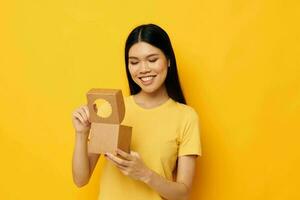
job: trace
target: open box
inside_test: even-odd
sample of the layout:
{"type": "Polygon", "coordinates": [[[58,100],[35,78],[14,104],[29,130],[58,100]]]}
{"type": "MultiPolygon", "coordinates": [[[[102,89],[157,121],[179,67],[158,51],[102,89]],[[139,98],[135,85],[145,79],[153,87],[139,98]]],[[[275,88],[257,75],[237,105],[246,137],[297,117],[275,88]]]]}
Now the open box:
{"type": "Polygon", "coordinates": [[[118,148],[130,154],[130,148],[132,131],[132,127],[121,125],[125,115],[125,108],[123,96],[121,90],[115,89],[102,89],[92,88],[87,93],[87,103],[90,115],[91,126],[88,143],[88,152],[98,154],[111,153],[115,155],[118,148]],[[111,115],[103,117],[99,115],[94,108],[95,100],[102,99],[109,103],[111,107],[111,115]]]}

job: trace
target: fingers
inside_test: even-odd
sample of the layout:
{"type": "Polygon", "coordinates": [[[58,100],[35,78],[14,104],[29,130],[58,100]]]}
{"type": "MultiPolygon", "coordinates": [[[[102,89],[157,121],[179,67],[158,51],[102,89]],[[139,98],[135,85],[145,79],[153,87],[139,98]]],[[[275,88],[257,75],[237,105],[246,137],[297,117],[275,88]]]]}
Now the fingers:
{"type": "Polygon", "coordinates": [[[113,160],[107,157],[110,162],[115,166],[121,170],[124,171],[128,170],[127,169],[127,167],[122,165],[120,165],[113,160]]]}
{"type": "Polygon", "coordinates": [[[87,114],[85,112],[85,111],[83,107],[78,108],[80,109],[79,112],[79,113],[83,118],[86,123],[88,121],[87,114]]]}
{"type": "Polygon", "coordinates": [[[87,106],[84,106],[82,107],[87,117],[87,119],[90,123],[90,116],[89,111],[87,106]]]}
{"type": "Polygon", "coordinates": [[[78,112],[75,112],[74,111],[73,116],[77,119],[82,123],[84,123],[84,119],[83,118],[78,112]]]}
{"type": "Polygon", "coordinates": [[[87,109],[88,108],[84,108],[87,106],[84,106],[80,107],[74,111],[73,116],[78,119],[81,123],[86,124],[90,123],[89,122],[89,113],[87,109]]]}
{"type": "Polygon", "coordinates": [[[113,154],[108,153],[104,155],[106,156],[106,157],[114,163],[112,164],[114,164],[121,167],[126,167],[130,166],[131,162],[130,164],[130,161],[122,159],[118,157],[113,155],[113,154]]]}
{"type": "Polygon", "coordinates": [[[125,152],[120,149],[117,149],[117,153],[127,160],[129,160],[130,161],[134,159],[135,158],[131,157],[133,156],[125,152]]]}
{"type": "Polygon", "coordinates": [[[132,151],[130,153],[132,157],[135,157],[140,158],[140,156],[138,152],[132,151]]]}
{"type": "MultiPolygon", "coordinates": [[[[76,109],[73,114],[77,118],[83,123],[91,122],[90,119],[90,113],[87,105],[83,105],[85,106],[82,106],[76,109]],[[80,118],[78,115],[78,114],[81,116],[80,118]],[[76,115],[74,114],[77,113],[76,115]]],[[[97,105],[95,104],[93,104],[93,106],[96,112],[97,112],[97,105]]]]}

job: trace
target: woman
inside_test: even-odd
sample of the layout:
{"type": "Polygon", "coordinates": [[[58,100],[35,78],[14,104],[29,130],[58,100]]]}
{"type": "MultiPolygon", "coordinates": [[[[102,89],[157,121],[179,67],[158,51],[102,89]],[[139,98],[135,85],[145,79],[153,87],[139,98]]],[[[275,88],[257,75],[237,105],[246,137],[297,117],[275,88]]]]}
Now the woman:
{"type": "MultiPolygon", "coordinates": [[[[186,104],[179,82],[175,57],[170,40],[166,32],[158,26],[153,24],[147,24],[136,27],[127,38],[125,49],[125,57],[126,69],[131,95],[124,100],[126,111],[125,117],[122,124],[133,127],[131,147],[130,154],[120,150],[116,152],[125,159],[109,154],[105,154],[106,160],[101,179],[99,200],[113,200],[176,199],[187,199],[192,185],[197,155],[201,155],[201,147],[199,133],[198,116],[194,109],[186,104]]],[[[73,157],[73,180],[78,187],[86,185],[89,180],[100,155],[87,154],[87,140],[90,127],[89,114],[86,104],[74,111],[72,117],[76,135],[76,140],[73,157]]]]}

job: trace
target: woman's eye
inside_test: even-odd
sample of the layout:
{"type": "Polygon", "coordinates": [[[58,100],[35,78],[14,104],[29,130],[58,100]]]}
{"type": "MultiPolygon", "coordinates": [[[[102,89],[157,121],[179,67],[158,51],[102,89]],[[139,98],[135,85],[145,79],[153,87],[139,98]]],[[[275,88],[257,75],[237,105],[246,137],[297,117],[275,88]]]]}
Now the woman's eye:
{"type": "Polygon", "coordinates": [[[130,62],[131,65],[135,65],[139,63],[137,62],[130,62]]]}
{"type": "Polygon", "coordinates": [[[149,62],[154,62],[158,59],[150,59],[149,62]]]}

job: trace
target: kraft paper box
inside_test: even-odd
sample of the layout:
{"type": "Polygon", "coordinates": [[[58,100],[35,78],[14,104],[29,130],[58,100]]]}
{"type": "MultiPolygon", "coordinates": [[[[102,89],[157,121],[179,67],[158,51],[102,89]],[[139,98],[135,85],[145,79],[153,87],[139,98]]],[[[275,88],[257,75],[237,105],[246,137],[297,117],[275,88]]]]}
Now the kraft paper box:
{"type": "Polygon", "coordinates": [[[130,152],[131,137],[132,131],[132,127],[121,125],[123,119],[125,114],[125,107],[122,92],[121,90],[113,89],[102,89],[92,88],[87,93],[87,102],[90,115],[91,124],[91,128],[89,136],[88,145],[88,152],[98,154],[111,153],[115,155],[118,148],[128,153],[130,152]],[[98,115],[93,105],[97,99],[102,99],[108,102],[111,106],[112,110],[111,114],[107,117],[102,117],[98,115]]]}

